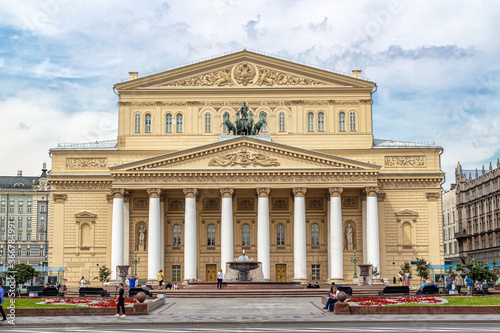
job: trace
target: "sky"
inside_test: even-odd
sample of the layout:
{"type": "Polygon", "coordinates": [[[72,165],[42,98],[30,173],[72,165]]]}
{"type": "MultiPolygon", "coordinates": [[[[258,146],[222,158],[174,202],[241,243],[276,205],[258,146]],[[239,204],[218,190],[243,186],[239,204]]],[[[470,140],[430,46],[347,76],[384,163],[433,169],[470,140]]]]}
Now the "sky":
{"type": "Polygon", "coordinates": [[[128,77],[129,71],[151,72],[241,48],[248,48],[349,73],[354,69],[362,69],[364,76],[377,83],[378,89],[374,95],[373,122],[374,138],[407,141],[433,141],[444,148],[441,163],[446,175],[446,188],[454,181],[454,170],[459,160],[464,169],[480,169],[500,157],[500,46],[498,35],[500,28],[500,1],[424,1],[236,0],[105,1],[25,0],[0,3],[0,175],[15,175],[18,169],[26,175],[38,175],[44,160],[50,165],[49,149],[60,143],[117,139],[118,96],[113,93],[113,85],[128,77]]]}

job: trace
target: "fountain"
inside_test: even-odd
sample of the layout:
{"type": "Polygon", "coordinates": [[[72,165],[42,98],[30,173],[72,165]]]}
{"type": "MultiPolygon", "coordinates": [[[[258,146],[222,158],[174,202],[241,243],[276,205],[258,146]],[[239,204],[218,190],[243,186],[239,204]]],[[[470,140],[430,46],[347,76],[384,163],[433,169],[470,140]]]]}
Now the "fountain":
{"type": "Polygon", "coordinates": [[[246,255],[244,249],[243,254],[239,257],[235,258],[233,262],[226,262],[226,272],[224,276],[224,280],[228,282],[241,282],[246,281],[261,282],[265,282],[263,274],[261,262],[256,262],[252,259],[249,259],[246,255]]]}

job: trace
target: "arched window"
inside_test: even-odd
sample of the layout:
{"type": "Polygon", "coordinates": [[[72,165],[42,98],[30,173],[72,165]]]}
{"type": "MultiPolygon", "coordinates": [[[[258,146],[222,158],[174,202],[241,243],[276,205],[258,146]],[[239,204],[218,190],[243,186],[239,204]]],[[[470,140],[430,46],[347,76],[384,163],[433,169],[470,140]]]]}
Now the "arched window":
{"type": "Polygon", "coordinates": [[[319,225],[315,223],[311,225],[311,245],[319,245],[319,225]]]}
{"type": "Polygon", "coordinates": [[[339,131],[345,131],[345,114],[344,112],[340,112],[339,115],[339,131]]]}
{"type": "Polygon", "coordinates": [[[166,133],[172,133],[172,114],[168,113],[167,115],[166,113],[166,133]]]}
{"type": "Polygon", "coordinates": [[[412,240],[411,227],[410,223],[406,222],[402,224],[403,232],[403,245],[406,246],[411,246],[412,244],[412,240]]]}
{"type": "Polygon", "coordinates": [[[250,244],[250,227],[248,224],[244,224],[242,227],[242,246],[249,246],[250,244]]]}
{"type": "Polygon", "coordinates": [[[280,112],[279,115],[279,131],[281,132],[285,132],[286,130],[285,118],[285,114],[284,112],[280,112]]]}
{"type": "Polygon", "coordinates": [[[176,132],[178,133],[182,133],[183,131],[183,118],[182,114],[178,113],[176,117],[176,132]]]}
{"type": "Polygon", "coordinates": [[[284,246],[285,244],[285,229],[283,224],[278,224],[277,227],[277,245],[280,246],[284,246]]]}
{"type": "Polygon", "coordinates": [[[353,111],[351,111],[349,115],[350,117],[350,131],[356,131],[356,113],[353,111]]]}
{"type": "Polygon", "coordinates": [[[181,244],[181,229],[180,225],[174,225],[173,230],[173,246],[180,246],[181,244]]]}
{"type": "Polygon", "coordinates": [[[215,246],[215,227],[213,224],[209,224],[207,228],[207,246],[215,246]]]}
{"type": "Polygon", "coordinates": [[[151,133],[151,113],[150,115],[149,113],[145,115],[145,133],[151,133]]]}
{"type": "Polygon", "coordinates": [[[325,113],[322,112],[318,113],[318,131],[324,131],[324,114],[325,113]]]}
{"type": "Polygon", "coordinates": [[[205,132],[211,132],[211,114],[207,112],[205,115],[205,132]]]}
{"type": "Polygon", "coordinates": [[[136,113],[134,117],[135,133],[140,133],[141,131],[141,115],[138,113],[136,113]]]}
{"type": "Polygon", "coordinates": [[[314,131],[314,114],[311,112],[309,112],[308,115],[308,131],[314,131]]]}

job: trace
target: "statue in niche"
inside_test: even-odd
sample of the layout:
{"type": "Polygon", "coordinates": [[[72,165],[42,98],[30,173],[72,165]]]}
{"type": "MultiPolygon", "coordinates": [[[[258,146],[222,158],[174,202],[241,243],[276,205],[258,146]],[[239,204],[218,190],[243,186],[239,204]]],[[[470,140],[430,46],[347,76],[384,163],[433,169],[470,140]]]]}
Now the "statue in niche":
{"type": "Polygon", "coordinates": [[[346,233],[347,243],[348,245],[352,245],[353,243],[353,229],[350,224],[349,223],[346,229],[346,233]]]}
{"type": "Polygon", "coordinates": [[[141,246],[145,246],[145,239],[146,227],[145,229],[144,225],[140,225],[142,226],[139,229],[139,245],[141,246]]]}

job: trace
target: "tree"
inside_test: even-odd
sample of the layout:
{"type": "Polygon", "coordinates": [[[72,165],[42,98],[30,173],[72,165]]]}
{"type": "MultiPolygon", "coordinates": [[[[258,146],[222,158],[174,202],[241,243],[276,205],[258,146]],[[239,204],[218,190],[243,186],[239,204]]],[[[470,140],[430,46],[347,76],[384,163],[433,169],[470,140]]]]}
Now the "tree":
{"type": "Polygon", "coordinates": [[[417,274],[421,279],[421,283],[422,281],[422,280],[426,280],[429,276],[430,268],[430,261],[428,264],[423,257],[422,258],[418,258],[417,256],[417,274]]]}
{"type": "Polygon", "coordinates": [[[20,263],[18,263],[11,267],[7,270],[7,273],[9,277],[13,277],[15,281],[17,286],[19,286],[19,291],[21,287],[21,286],[32,280],[35,277],[39,275],[39,271],[38,273],[31,265],[20,263]]]}
{"type": "Polygon", "coordinates": [[[455,271],[450,267],[449,266],[447,273],[448,275],[449,273],[454,280],[457,274],[456,271],[455,271]]]}
{"type": "Polygon", "coordinates": [[[497,266],[495,261],[493,261],[493,269],[492,267],[493,280],[495,283],[497,282],[499,277],[500,277],[500,274],[499,267],[497,266]]]}
{"type": "Polygon", "coordinates": [[[467,276],[471,278],[475,284],[476,281],[489,281],[494,278],[494,274],[489,268],[489,266],[482,261],[473,260],[472,262],[464,265],[458,264],[456,270],[460,272],[464,272],[467,276]]]}
{"type": "Polygon", "coordinates": [[[410,263],[405,261],[403,265],[401,266],[401,270],[403,274],[403,276],[406,272],[407,270],[411,275],[411,267],[410,263]]]}
{"type": "Polygon", "coordinates": [[[374,277],[378,277],[380,274],[379,270],[378,272],[378,268],[377,266],[373,266],[372,271],[372,276],[374,277]]]}
{"type": "Polygon", "coordinates": [[[104,265],[102,266],[100,266],[99,269],[98,276],[93,278],[95,279],[93,280],[99,280],[103,286],[103,283],[109,281],[109,278],[111,274],[111,270],[104,265]]]}

